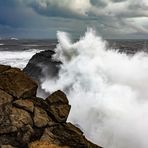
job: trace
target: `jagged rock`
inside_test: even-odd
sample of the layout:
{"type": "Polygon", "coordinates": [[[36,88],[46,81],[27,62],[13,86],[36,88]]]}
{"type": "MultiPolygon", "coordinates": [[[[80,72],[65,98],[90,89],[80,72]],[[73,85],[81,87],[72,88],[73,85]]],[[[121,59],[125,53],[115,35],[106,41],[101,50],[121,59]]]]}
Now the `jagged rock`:
{"type": "Polygon", "coordinates": [[[35,126],[38,127],[43,127],[47,125],[49,121],[48,116],[46,112],[46,111],[39,107],[35,107],[34,112],[34,118],[33,118],[35,126]]]}
{"type": "Polygon", "coordinates": [[[53,93],[48,97],[47,96],[46,101],[50,104],[54,104],[58,103],[63,104],[68,104],[69,102],[66,96],[62,91],[59,90],[53,93]]]}
{"type": "Polygon", "coordinates": [[[13,98],[13,97],[5,92],[6,91],[0,90],[0,106],[8,103],[12,102],[13,98]]]}
{"type": "Polygon", "coordinates": [[[0,65],[0,73],[1,73],[11,68],[10,66],[4,65],[0,65]]]}
{"type": "Polygon", "coordinates": [[[67,98],[65,94],[59,90],[57,91],[49,96],[50,97],[46,98],[46,100],[50,105],[49,112],[50,110],[50,112],[55,118],[58,122],[65,122],[67,120],[70,110],[71,106],[70,106],[67,98]]]}
{"type": "Polygon", "coordinates": [[[0,73],[0,89],[4,90],[4,91],[13,96],[17,98],[23,98],[32,97],[36,95],[37,85],[37,84],[26,75],[20,70],[15,68],[12,68],[2,73],[0,73]]]}
{"type": "Polygon", "coordinates": [[[30,114],[26,111],[25,110],[14,107],[12,107],[10,116],[11,124],[18,129],[21,128],[25,125],[33,125],[33,122],[31,117],[30,114]]]}
{"type": "Polygon", "coordinates": [[[71,124],[72,125],[63,124],[59,124],[59,125],[48,128],[46,128],[43,135],[40,140],[43,141],[48,141],[48,143],[53,144],[59,145],[60,146],[64,146],[66,144],[68,147],[73,148],[100,148],[100,147],[94,144],[93,144],[87,140],[86,139],[83,135],[83,133],[78,130],[71,124]]]}
{"type": "Polygon", "coordinates": [[[29,61],[25,68],[23,70],[26,74],[30,76],[32,79],[37,81],[40,82],[40,78],[44,76],[46,75],[44,74],[50,75],[48,76],[52,77],[56,76],[59,70],[59,66],[61,63],[62,62],[54,61],[52,58],[52,56],[55,52],[51,50],[46,50],[35,54],[29,61]]]}
{"type": "Polygon", "coordinates": [[[22,100],[24,99],[20,99],[20,100],[13,101],[15,102],[13,104],[17,107],[21,108],[28,111],[33,112],[34,110],[34,105],[32,101],[28,99],[22,100]]]}
{"type": "Polygon", "coordinates": [[[43,78],[50,77],[52,80],[52,78],[57,76],[59,71],[59,67],[61,63],[61,62],[53,60],[52,57],[52,56],[55,52],[52,50],[47,50],[45,51],[41,51],[40,53],[36,53],[29,61],[25,68],[24,67],[23,71],[39,84],[38,90],[38,94],[42,97],[46,98],[49,94],[44,91],[40,86],[41,86],[41,77],[43,81],[43,78]]]}
{"type": "Polygon", "coordinates": [[[84,137],[83,132],[79,129],[70,123],[66,123],[67,118],[70,110],[70,106],[67,98],[65,94],[61,91],[57,91],[52,94],[44,100],[35,96],[36,89],[37,87],[36,83],[29,78],[18,69],[10,68],[3,71],[0,75],[0,81],[3,83],[0,83],[0,147],[7,148],[15,147],[18,148],[28,148],[26,147],[33,148],[47,148],[54,147],[61,148],[59,147],[76,148],[101,148],[90,142],[84,137]]]}

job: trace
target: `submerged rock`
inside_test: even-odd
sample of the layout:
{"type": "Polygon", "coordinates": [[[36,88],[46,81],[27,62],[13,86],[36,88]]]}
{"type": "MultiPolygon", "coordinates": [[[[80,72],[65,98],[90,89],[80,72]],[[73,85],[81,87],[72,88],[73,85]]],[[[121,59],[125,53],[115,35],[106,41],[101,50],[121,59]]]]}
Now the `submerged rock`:
{"type": "Polygon", "coordinates": [[[70,109],[69,102],[65,94],[61,91],[57,91],[52,94],[44,100],[35,96],[35,94],[37,87],[36,83],[33,81],[19,69],[11,68],[4,68],[6,66],[2,66],[4,70],[0,74],[0,79],[2,82],[0,85],[0,145],[1,148],[28,148],[26,147],[33,148],[48,148],[53,147],[62,148],[100,148],[100,147],[88,141],[83,134],[83,132],[72,124],[66,122],[70,109]]]}

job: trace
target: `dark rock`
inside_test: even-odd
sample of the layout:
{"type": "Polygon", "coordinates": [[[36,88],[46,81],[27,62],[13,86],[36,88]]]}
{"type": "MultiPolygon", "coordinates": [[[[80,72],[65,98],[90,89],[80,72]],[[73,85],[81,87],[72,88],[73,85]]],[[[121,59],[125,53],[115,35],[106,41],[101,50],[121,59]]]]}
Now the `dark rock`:
{"type": "Polygon", "coordinates": [[[59,65],[62,63],[58,61],[54,61],[52,58],[52,56],[55,52],[51,50],[46,50],[44,51],[39,52],[41,53],[36,53],[30,60],[26,66],[23,70],[25,73],[29,75],[32,79],[37,81],[40,82],[40,78],[42,78],[46,75],[50,75],[48,76],[52,77],[56,76],[59,70],[59,65]]]}
{"type": "Polygon", "coordinates": [[[21,71],[20,70],[15,68],[12,68],[2,73],[0,73],[0,89],[4,90],[4,91],[13,96],[17,98],[23,98],[32,97],[36,95],[37,85],[37,84],[21,71]]]}
{"type": "Polygon", "coordinates": [[[1,148],[16,148],[10,145],[2,145],[1,148]]]}
{"type": "Polygon", "coordinates": [[[5,65],[0,65],[0,73],[4,72],[5,71],[6,71],[12,67],[5,65]]]}
{"type": "Polygon", "coordinates": [[[17,134],[17,140],[21,142],[21,143],[25,145],[25,144],[30,142],[30,140],[34,133],[34,129],[29,125],[27,125],[25,126],[18,131],[17,134]]]}
{"type": "Polygon", "coordinates": [[[46,128],[43,135],[40,140],[43,141],[48,141],[48,143],[53,144],[59,145],[60,146],[64,146],[66,143],[66,147],[67,146],[71,148],[100,148],[100,147],[94,144],[93,144],[87,140],[86,139],[83,135],[81,131],[77,129],[71,124],[66,125],[68,124],[59,124],[59,125],[48,128],[46,128]]]}

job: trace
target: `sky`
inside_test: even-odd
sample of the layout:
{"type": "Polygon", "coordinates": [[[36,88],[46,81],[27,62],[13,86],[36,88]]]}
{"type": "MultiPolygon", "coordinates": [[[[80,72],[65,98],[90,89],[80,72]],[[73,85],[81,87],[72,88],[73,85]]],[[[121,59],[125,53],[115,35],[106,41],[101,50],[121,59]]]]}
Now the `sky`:
{"type": "Polygon", "coordinates": [[[64,31],[70,33],[73,38],[76,38],[83,35],[87,28],[91,27],[95,29],[100,36],[107,39],[148,39],[148,0],[0,0],[0,37],[3,38],[15,37],[18,38],[35,38],[39,39],[50,38],[56,38],[57,31],[64,31]]]}

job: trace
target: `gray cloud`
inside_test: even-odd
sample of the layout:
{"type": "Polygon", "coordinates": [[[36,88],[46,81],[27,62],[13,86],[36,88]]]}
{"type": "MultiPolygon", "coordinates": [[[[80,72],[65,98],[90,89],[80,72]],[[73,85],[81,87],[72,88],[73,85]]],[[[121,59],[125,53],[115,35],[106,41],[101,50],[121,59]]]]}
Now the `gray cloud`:
{"type": "MultiPolygon", "coordinates": [[[[94,19],[98,20],[98,23],[104,24],[106,26],[116,27],[118,31],[122,32],[122,28],[128,27],[126,29],[129,31],[133,30],[137,31],[141,31],[142,30],[147,32],[148,30],[148,29],[145,24],[141,23],[135,24],[133,24],[139,21],[140,23],[140,18],[147,17],[148,19],[148,1],[146,0],[140,0],[142,1],[136,0],[80,0],[60,0],[62,1],[56,0],[31,0],[33,1],[28,3],[36,12],[42,15],[69,18],[85,19],[89,19],[90,21],[94,19]],[[132,19],[135,18],[135,20],[132,19]]],[[[144,23],[148,24],[148,21],[144,23]]]]}
{"type": "Polygon", "coordinates": [[[82,32],[88,27],[92,27],[96,28],[101,35],[106,37],[115,35],[117,37],[123,35],[128,36],[128,34],[136,34],[140,33],[144,34],[148,34],[148,1],[146,0],[86,0],[0,0],[0,24],[4,26],[9,26],[13,28],[23,28],[34,29],[42,30],[43,27],[46,30],[54,30],[55,35],[57,30],[62,30],[72,32],[72,34],[78,35],[82,32]]]}

